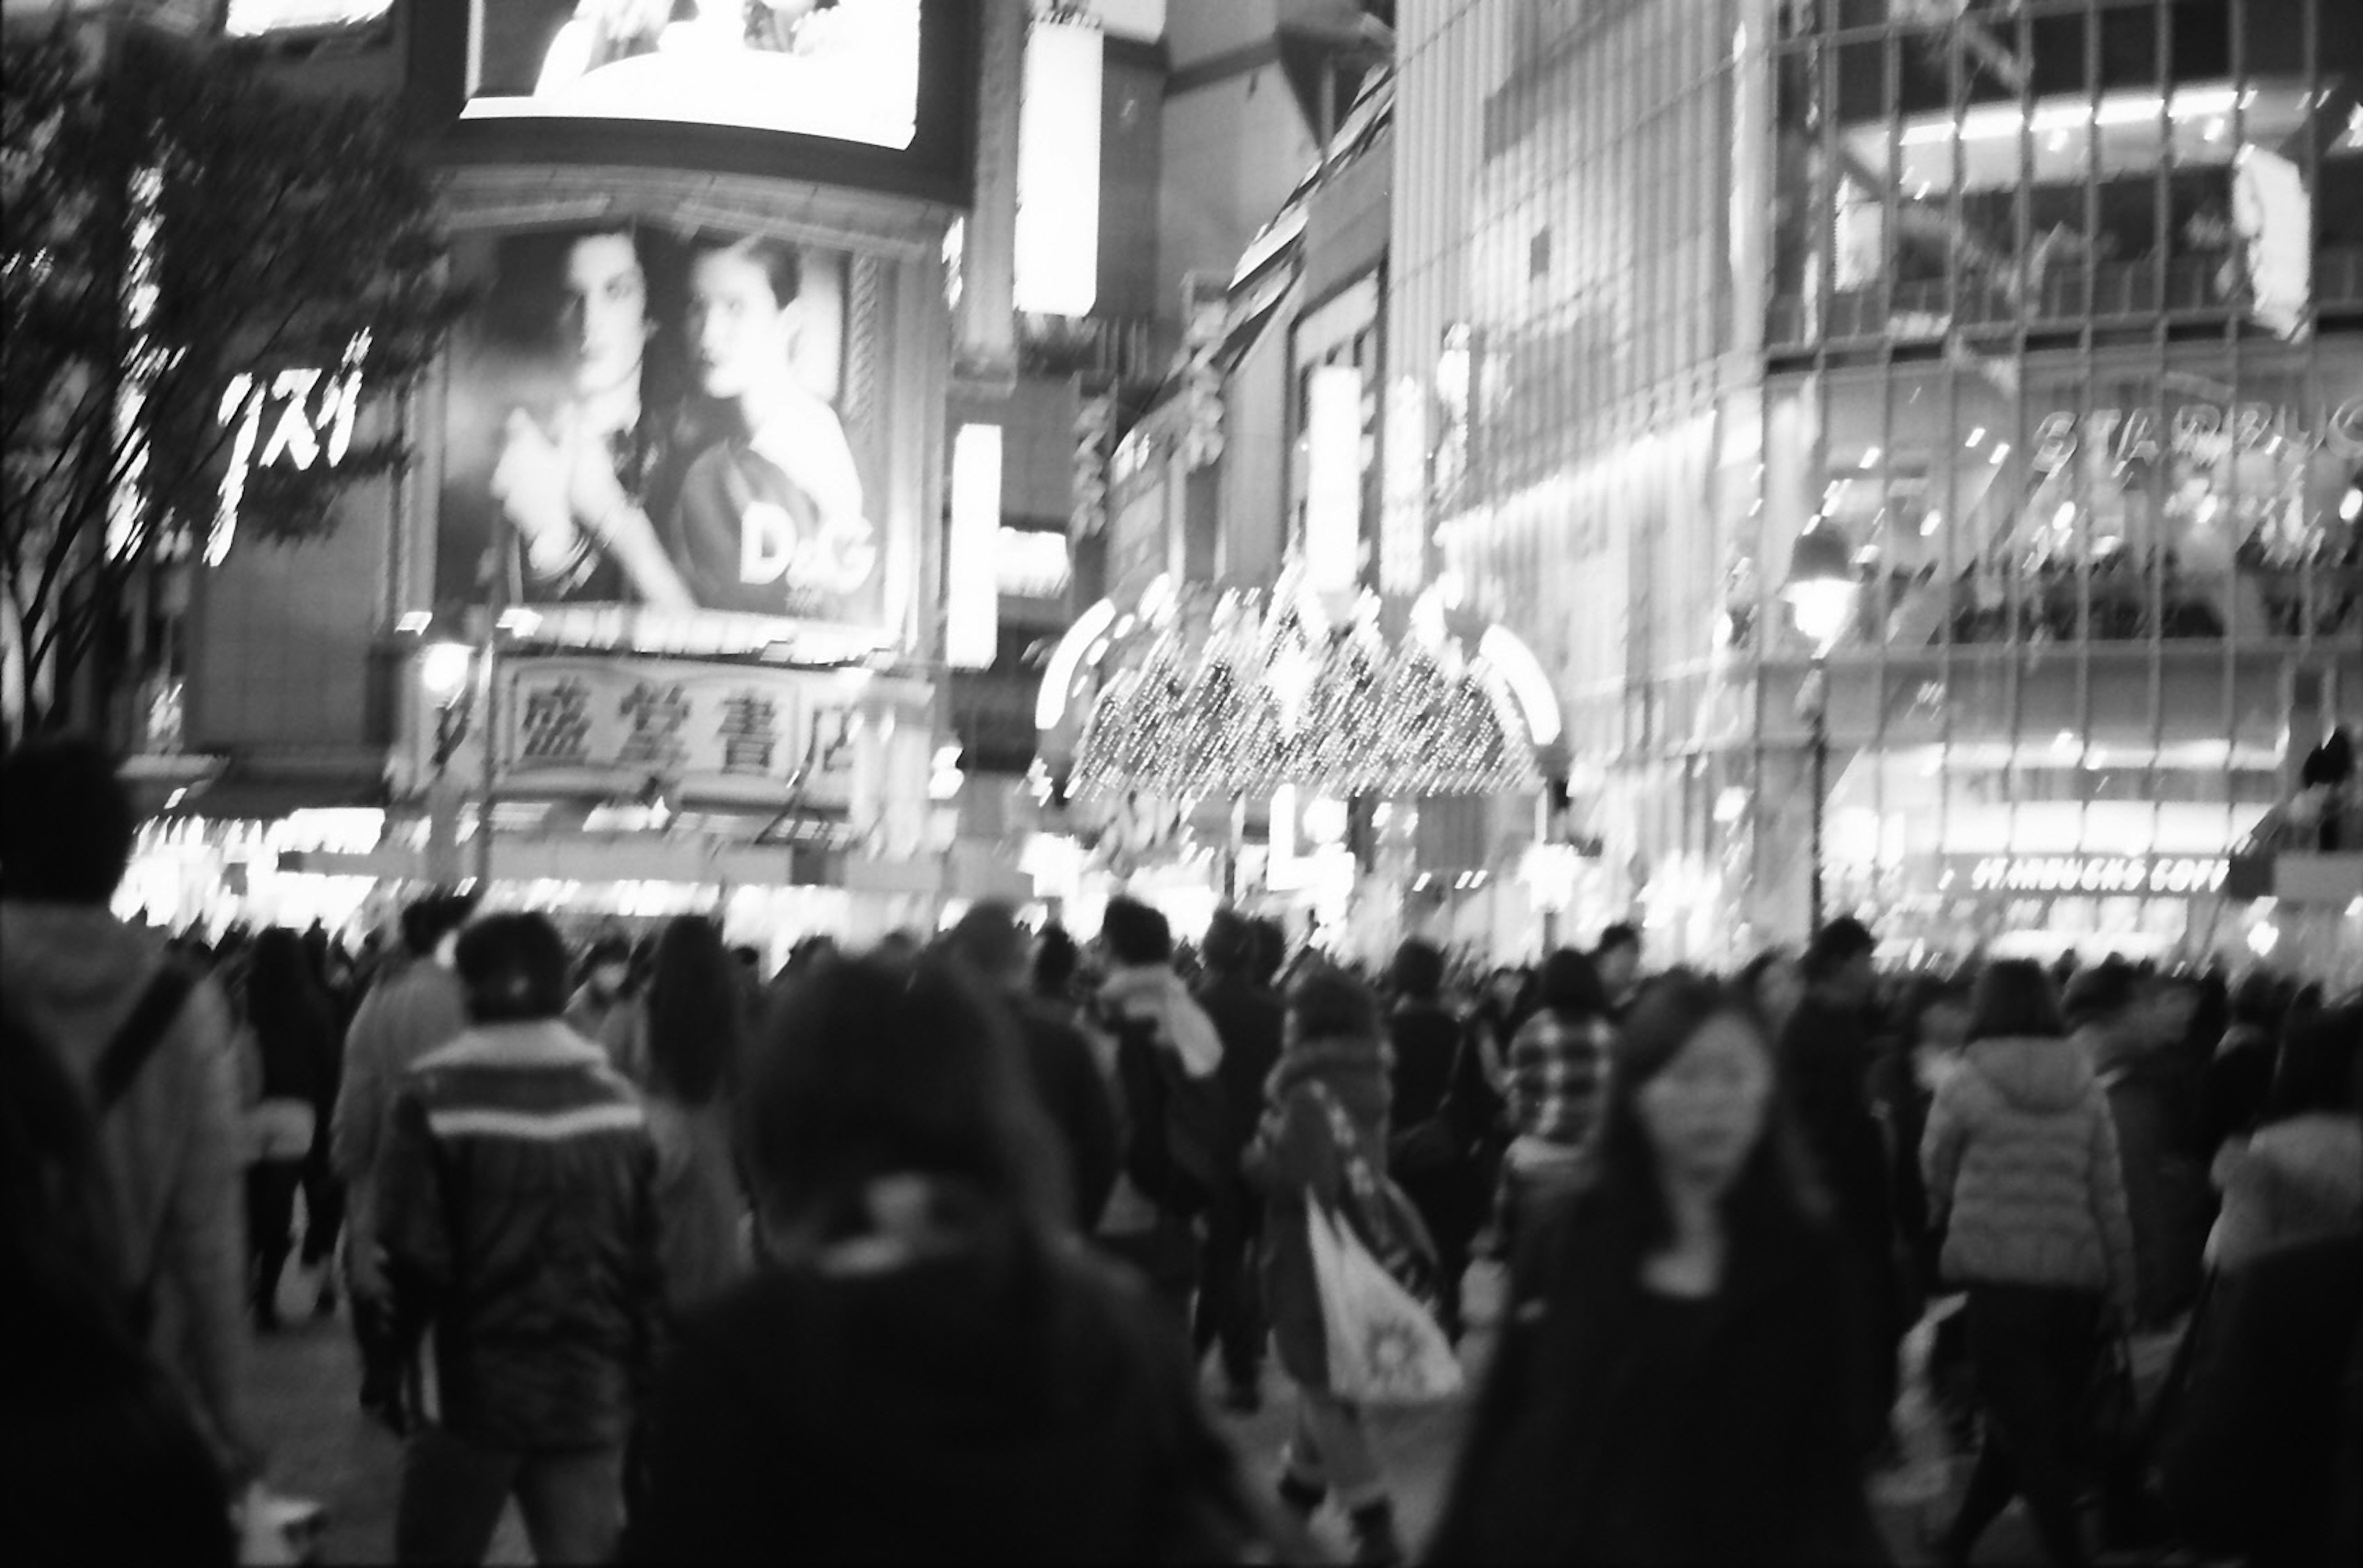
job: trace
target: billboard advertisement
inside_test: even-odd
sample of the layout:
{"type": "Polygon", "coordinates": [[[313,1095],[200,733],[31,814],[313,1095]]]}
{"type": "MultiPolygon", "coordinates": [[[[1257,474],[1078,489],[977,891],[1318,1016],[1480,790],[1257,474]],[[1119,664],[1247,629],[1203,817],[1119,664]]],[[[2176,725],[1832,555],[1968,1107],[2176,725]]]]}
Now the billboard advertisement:
{"type": "Polygon", "coordinates": [[[982,8],[971,0],[458,0],[411,9],[405,89],[412,114],[446,127],[437,155],[449,163],[684,169],[778,180],[797,180],[963,206],[971,199],[982,8]]]}
{"type": "Polygon", "coordinates": [[[919,100],[920,0],[471,0],[475,13],[471,33],[472,71],[463,118],[570,118],[658,120],[806,135],[902,150],[913,142],[919,100]]]}
{"type": "Polygon", "coordinates": [[[873,307],[884,262],[745,228],[678,229],[652,220],[598,217],[567,225],[462,236],[455,254],[477,290],[478,305],[451,353],[435,593],[444,606],[500,602],[541,611],[544,640],[575,644],[758,649],[792,628],[838,628],[875,647],[899,608],[886,602],[889,555],[915,542],[888,539],[883,491],[888,433],[877,376],[862,370],[885,356],[888,312],[873,307]],[[694,642],[638,635],[635,626],[725,626],[694,642]]]}

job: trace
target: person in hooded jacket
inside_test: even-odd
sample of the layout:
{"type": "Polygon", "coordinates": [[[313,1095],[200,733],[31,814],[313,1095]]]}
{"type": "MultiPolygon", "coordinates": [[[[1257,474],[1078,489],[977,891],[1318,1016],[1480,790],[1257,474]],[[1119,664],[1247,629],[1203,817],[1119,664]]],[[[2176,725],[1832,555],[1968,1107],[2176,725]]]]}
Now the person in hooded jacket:
{"type": "Polygon", "coordinates": [[[2138,1290],[2134,1242],[2113,1118],[2088,1057],[2069,1040],[2051,980],[2030,960],[2002,960],[1989,965],[1975,986],[1965,1062],[1936,1092],[1921,1150],[1931,1222],[1944,1236],[1938,1264],[1946,1279],[1967,1289],[1970,1356],[1986,1415],[1986,1436],[1958,1511],[1937,1544],[1943,1561],[1966,1563],[1979,1536],[2016,1493],[2025,1496],[2044,1551],[2055,1564],[2088,1561],[2078,1510],[2077,1414],[2110,1309],[2129,1318],[2138,1290]]]}
{"type": "Polygon", "coordinates": [[[210,979],[186,984],[154,1031],[149,1056],[108,1104],[98,1080],[110,1046],[154,995],[169,995],[172,964],[159,939],[113,916],[108,906],[133,851],[137,817],[110,754],[92,740],[64,736],[26,740],[0,761],[0,991],[28,1030],[49,1042],[73,1084],[97,1109],[96,1160],[113,1204],[116,1266],[137,1302],[130,1329],[188,1393],[205,1435],[238,1487],[261,1474],[266,1457],[246,1375],[251,1343],[244,1311],[246,1259],[240,1214],[237,1080],[226,1001],[210,979]]]}
{"type": "Polygon", "coordinates": [[[1299,1392],[1297,1416],[1278,1485],[1281,1500],[1308,1519],[1333,1490],[1351,1522],[1358,1562],[1381,1563],[1401,1560],[1392,1500],[1358,1406],[1332,1391],[1323,1309],[1308,1231],[1308,1207],[1316,1204],[1341,1217],[1355,1213],[1348,1161],[1356,1154],[1378,1179],[1386,1176],[1390,1094],[1385,1038],[1375,995],[1352,975],[1321,966],[1304,972],[1289,991],[1281,1060],[1270,1078],[1266,1111],[1245,1161],[1247,1179],[1264,1195],[1260,1271],[1279,1365],[1299,1392]],[[1354,1147],[1339,1146],[1341,1121],[1354,1147]]]}
{"type": "Polygon", "coordinates": [[[1200,1403],[1185,1351],[1137,1284],[1071,1241],[1060,1164],[1005,1016],[955,963],[870,956],[824,961],[787,994],[753,1052],[742,1125],[770,1263],[683,1322],[646,1409],[625,1558],[639,1562],[1237,1560],[1279,1543],[1238,1482],[1236,1461],[1200,1403]]]}

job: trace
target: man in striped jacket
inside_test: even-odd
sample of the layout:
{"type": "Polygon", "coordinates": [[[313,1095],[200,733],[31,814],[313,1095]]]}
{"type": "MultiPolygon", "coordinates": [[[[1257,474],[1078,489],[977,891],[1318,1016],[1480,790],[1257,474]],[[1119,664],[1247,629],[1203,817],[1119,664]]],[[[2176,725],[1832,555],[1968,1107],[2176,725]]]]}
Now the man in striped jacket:
{"type": "Polygon", "coordinates": [[[603,1561],[612,1555],[621,1527],[621,1455],[638,1391],[649,1369],[660,1284],[653,1188],[655,1156],[639,1100],[599,1048],[563,1025],[568,961],[559,933],[539,915],[503,914],[482,918],[460,935],[456,958],[474,1027],[412,1065],[397,1094],[380,1171],[380,1213],[395,1321],[406,1342],[431,1325],[441,1418],[411,1436],[396,1524],[396,1555],[405,1562],[481,1562],[507,1498],[516,1496],[538,1561],[603,1561]]]}

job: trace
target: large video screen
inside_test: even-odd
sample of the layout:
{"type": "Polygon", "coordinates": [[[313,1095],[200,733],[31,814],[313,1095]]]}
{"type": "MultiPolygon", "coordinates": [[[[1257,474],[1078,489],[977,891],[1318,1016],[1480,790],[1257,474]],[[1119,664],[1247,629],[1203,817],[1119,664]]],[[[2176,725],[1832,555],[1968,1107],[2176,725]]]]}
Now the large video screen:
{"type": "Polygon", "coordinates": [[[649,640],[647,626],[732,625],[705,647],[763,646],[768,620],[881,632],[888,621],[881,394],[859,367],[883,355],[858,339],[883,313],[856,308],[882,264],[747,229],[679,230],[650,222],[601,217],[561,227],[463,237],[456,250],[480,302],[453,351],[438,533],[437,600],[449,606],[500,601],[545,610],[553,639],[579,646],[684,646],[677,637],[649,640]]]}
{"type": "Polygon", "coordinates": [[[471,67],[463,118],[545,118],[653,120],[798,134],[903,150],[914,142],[919,95],[921,0],[471,0],[471,67]]]}

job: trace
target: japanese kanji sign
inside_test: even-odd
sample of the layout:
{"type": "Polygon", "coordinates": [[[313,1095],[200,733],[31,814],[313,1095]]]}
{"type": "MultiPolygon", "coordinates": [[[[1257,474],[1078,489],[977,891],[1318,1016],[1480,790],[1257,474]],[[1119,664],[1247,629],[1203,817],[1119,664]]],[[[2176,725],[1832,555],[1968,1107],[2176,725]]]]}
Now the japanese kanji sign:
{"type": "Polygon", "coordinates": [[[853,691],[840,675],[663,660],[530,657],[510,660],[503,666],[505,698],[501,763],[513,781],[592,787],[622,775],[658,775],[671,784],[735,790],[793,787],[811,805],[844,805],[849,798],[852,759],[853,691]]]}

